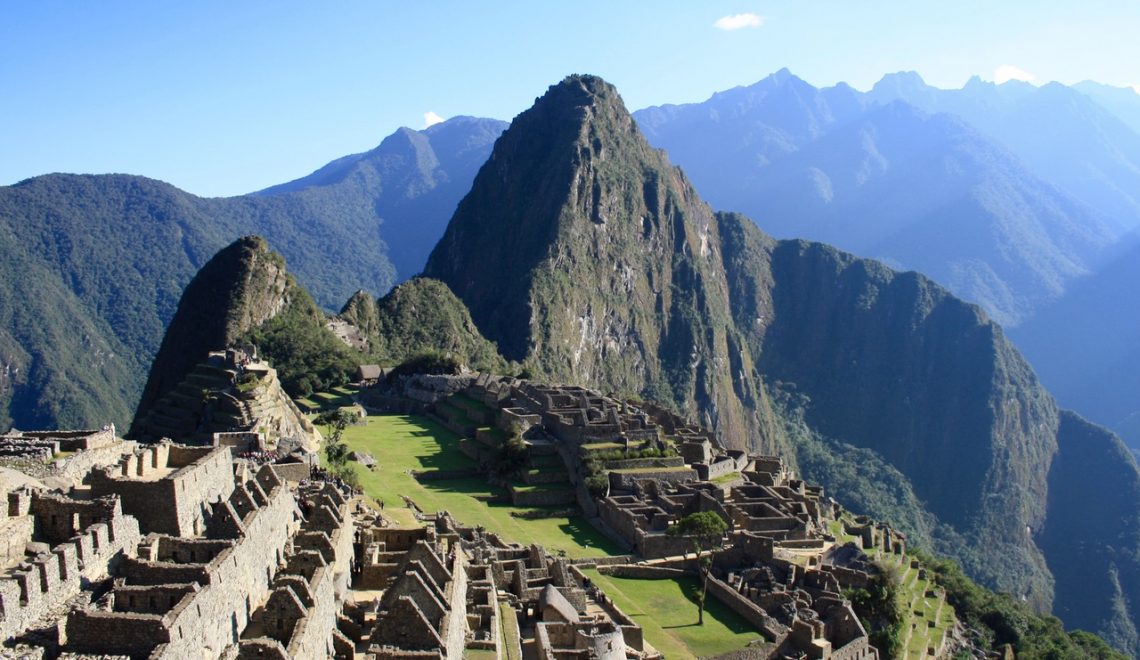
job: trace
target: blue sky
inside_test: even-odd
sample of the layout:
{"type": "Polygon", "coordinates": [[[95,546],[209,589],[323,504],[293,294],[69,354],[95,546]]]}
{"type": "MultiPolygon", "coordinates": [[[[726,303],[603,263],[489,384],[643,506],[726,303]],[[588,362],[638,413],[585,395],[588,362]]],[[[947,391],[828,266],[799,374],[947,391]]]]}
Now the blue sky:
{"type": "Polygon", "coordinates": [[[0,186],[46,172],[127,172],[165,180],[193,193],[210,196],[240,194],[302,176],[336,157],[369,149],[399,126],[424,127],[425,113],[446,117],[462,114],[509,119],[529,106],[548,86],[570,73],[595,73],[616,84],[631,110],[657,104],[702,101],[715,91],[750,84],[785,66],[815,86],[845,81],[863,90],[888,71],[917,70],[932,85],[959,88],[971,75],[1033,75],[1033,82],[1094,80],[1115,85],[1140,84],[1140,2],[893,1],[651,2],[348,2],[7,2],[0,5],[0,186]]]}

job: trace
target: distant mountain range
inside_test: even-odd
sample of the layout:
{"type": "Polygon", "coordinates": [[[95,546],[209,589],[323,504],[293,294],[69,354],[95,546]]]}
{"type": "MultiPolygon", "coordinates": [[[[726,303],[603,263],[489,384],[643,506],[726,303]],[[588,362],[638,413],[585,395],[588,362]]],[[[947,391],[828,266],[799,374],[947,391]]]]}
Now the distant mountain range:
{"type": "Polygon", "coordinates": [[[1008,327],[1062,401],[1103,424],[1112,425],[1140,448],[1140,434],[1124,424],[1140,407],[1140,391],[1116,338],[1134,337],[1136,325],[1125,310],[1140,307],[1140,297],[1119,273],[1132,258],[1120,254],[1120,245],[1140,220],[1140,136],[1132,128],[1140,118],[1140,96],[1132,90],[1084,82],[1072,88],[1053,83],[1040,88],[1014,81],[997,85],[974,79],[958,90],[933,89],[914,73],[890,74],[864,94],[842,84],[819,90],[784,69],[755,84],[718,93],[703,103],[654,107],[633,113],[651,143],[666,150],[713,205],[744,212],[777,237],[800,237],[827,242],[900,268],[923,271],[965,299],[981,304],[991,316],[1008,327]],[[1095,291],[1112,291],[1119,305],[1082,303],[1095,291]]]}
{"type": "Polygon", "coordinates": [[[1035,366],[1043,381],[1063,404],[1113,428],[1135,451],[1140,450],[1140,289],[1140,237],[1130,237],[1097,273],[1073,282],[1065,295],[1039,312],[1034,318],[1010,333],[1035,366]]]}
{"type": "Polygon", "coordinates": [[[130,175],[45,175],[0,188],[0,242],[8,256],[0,267],[0,427],[45,428],[127,423],[138,401],[146,374],[184,287],[212,254],[239,236],[257,232],[272,242],[322,308],[336,310],[361,287],[377,295],[417,272],[505,123],[461,116],[423,131],[399,130],[371,151],[343,158],[302,179],[250,195],[220,199],[200,198],[158,181],[130,175]]]}

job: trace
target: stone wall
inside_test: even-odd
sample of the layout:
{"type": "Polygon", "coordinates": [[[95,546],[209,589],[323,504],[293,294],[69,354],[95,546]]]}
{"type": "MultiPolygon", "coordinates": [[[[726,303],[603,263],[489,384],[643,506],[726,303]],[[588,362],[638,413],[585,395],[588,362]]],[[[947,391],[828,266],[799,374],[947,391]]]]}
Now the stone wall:
{"type": "Polygon", "coordinates": [[[229,448],[197,447],[161,443],[123,458],[118,467],[93,471],[90,479],[93,496],[118,495],[121,499],[124,512],[137,518],[143,531],[185,536],[201,533],[208,523],[211,503],[228,498],[234,488],[234,476],[229,448]],[[159,501],[164,506],[154,506],[159,501]]]}
{"type": "Polygon", "coordinates": [[[677,579],[684,575],[688,572],[681,569],[633,564],[617,565],[599,566],[597,570],[602,574],[622,578],[659,580],[664,579],[677,579]]]}
{"type": "Polygon", "coordinates": [[[631,490],[633,481],[647,479],[677,484],[697,480],[697,470],[691,469],[663,472],[655,471],[609,472],[611,490],[631,490]]]}
{"type": "MultiPolygon", "coordinates": [[[[350,564],[353,554],[353,528],[351,511],[341,498],[337,504],[340,525],[328,537],[328,547],[332,549],[332,556],[323,558],[329,563],[318,568],[309,582],[308,588],[312,598],[311,604],[306,604],[305,616],[295,626],[287,647],[288,658],[333,657],[333,636],[340,604],[347,590],[350,573],[350,564]]],[[[301,532],[310,529],[313,525],[304,525],[301,532]]]]}
{"type": "Polygon", "coordinates": [[[300,462],[294,463],[277,463],[270,466],[281,480],[285,481],[295,483],[309,479],[311,476],[311,470],[309,464],[300,462]]]}
{"type": "Polygon", "coordinates": [[[556,489],[522,490],[511,488],[511,501],[514,506],[523,507],[563,506],[573,504],[576,498],[574,490],[568,488],[564,489],[556,489]]]}
{"type": "Polygon", "coordinates": [[[467,620],[466,611],[468,584],[467,572],[462,550],[455,548],[450,568],[452,579],[446,588],[446,592],[448,611],[440,625],[440,631],[443,642],[446,658],[462,658],[466,642],[467,620]]]}
{"type": "Polygon", "coordinates": [[[699,479],[703,481],[709,481],[717,478],[737,471],[737,465],[736,461],[727,456],[716,458],[711,464],[697,464],[693,466],[697,471],[699,479]]]}
{"type": "Polygon", "coordinates": [[[9,513],[30,517],[34,508],[36,519],[43,518],[57,541],[49,552],[40,553],[28,563],[29,567],[12,569],[0,582],[0,638],[7,638],[21,632],[40,617],[59,606],[80,592],[86,582],[104,578],[125,551],[132,552],[140,537],[138,523],[134,518],[123,514],[117,500],[113,498],[92,502],[72,500],[64,495],[11,493],[9,513]],[[56,521],[53,527],[51,522],[53,515],[56,521]]]}
{"type": "Polygon", "coordinates": [[[604,461],[603,466],[606,470],[623,469],[654,468],[663,467],[683,467],[685,464],[684,458],[679,456],[672,457],[633,458],[627,459],[613,459],[604,461]]]}
{"type": "Polygon", "coordinates": [[[719,600],[763,633],[770,642],[779,643],[787,636],[788,632],[787,628],[771,617],[759,606],[749,600],[733,589],[727,584],[714,576],[710,575],[708,579],[708,594],[719,600]]]}
{"type": "Polygon", "coordinates": [[[296,527],[295,519],[297,510],[293,495],[268,467],[257,474],[260,490],[266,493],[266,503],[249,512],[242,520],[243,535],[205,564],[181,564],[160,561],[136,560],[125,567],[127,584],[163,584],[196,581],[201,587],[163,614],[126,613],[94,608],[73,612],[68,618],[66,627],[69,646],[76,650],[98,653],[119,653],[173,659],[219,657],[227,647],[237,642],[253,611],[267,596],[270,583],[289,539],[296,527]]]}
{"type": "Polygon", "coordinates": [[[55,461],[51,467],[52,475],[75,484],[83,480],[93,469],[106,467],[117,464],[125,454],[134,452],[137,448],[137,443],[130,441],[118,441],[111,443],[96,445],[72,455],[55,461]]]}

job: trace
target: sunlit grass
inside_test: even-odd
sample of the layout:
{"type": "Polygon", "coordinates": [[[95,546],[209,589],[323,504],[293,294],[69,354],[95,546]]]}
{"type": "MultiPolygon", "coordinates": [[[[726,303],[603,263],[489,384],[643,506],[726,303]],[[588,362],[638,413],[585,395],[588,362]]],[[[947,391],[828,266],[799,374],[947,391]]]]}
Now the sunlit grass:
{"type": "Polygon", "coordinates": [[[743,648],[749,641],[763,638],[749,623],[711,596],[708,601],[703,625],[697,625],[697,599],[700,589],[700,582],[695,576],[678,579],[651,580],[620,578],[602,575],[593,568],[584,572],[628,615],[642,626],[645,638],[668,658],[688,658],[713,656],[743,648]]]}

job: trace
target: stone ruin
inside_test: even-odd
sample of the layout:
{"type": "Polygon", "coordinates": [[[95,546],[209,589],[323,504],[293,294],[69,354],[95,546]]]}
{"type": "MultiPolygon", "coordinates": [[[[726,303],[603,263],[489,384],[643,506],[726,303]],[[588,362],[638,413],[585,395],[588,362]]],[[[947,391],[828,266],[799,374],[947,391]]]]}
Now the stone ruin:
{"type": "Polygon", "coordinates": [[[229,446],[197,447],[164,442],[147,446],[119,440],[111,428],[96,432],[42,432],[5,435],[8,448],[22,447],[21,458],[40,460],[53,456],[70,463],[68,474],[85,465],[89,471],[54,491],[42,485],[12,487],[13,478],[0,479],[0,496],[8,503],[0,520],[0,563],[0,631],[18,657],[112,658],[298,658],[353,657],[352,644],[336,627],[348,588],[353,560],[353,520],[347,494],[331,483],[285,480],[272,464],[258,465],[235,457],[229,446]]]}
{"type": "Polygon", "coordinates": [[[279,438],[290,438],[310,451],[316,451],[321,439],[320,433],[283,390],[275,369],[242,350],[232,349],[208,353],[206,360],[196,365],[176,387],[161,397],[132,427],[132,436],[139,440],[153,442],[165,438],[192,445],[211,446],[217,433],[262,433],[262,442],[276,443],[279,438]]]}
{"type": "Polygon", "coordinates": [[[727,523],[731,534],[725,549],[714,554],[709,593],[761,630],[771,647],[767,657],[837,658],[851,660],[879,657],[850,605],[841,595],[843,589],[867,587],[880,571],[862,551],[875,547],[897,555],[905,553],[905,539],[887,526],[859,518],[854,525],[839,519],[843,511],[831,500],[825,498],[822,489],[799,481],[777,457],[751,456],[742,474],[743,481],[724,486],[703,482],[675,484],[653,479],[633,480],[628,490],[613,492],[599,502],[599,513],[606,526],[643,558],[674,558],[673,564],[683,564],[692,549],[685,539],[668,535],[669,528],[691,513],[713,511],[727,523]],[[860,545],[836,546],[828,527],[833,524],[844,524],[844,532],[859,537],[860,545]]]}
{"type": "Polygon", "coordinates": [[[357,529],[357,550],[362,559],[356,574],[357,588],[382,591],[377,598],[346,607],[341,630],[372,658],[385,659],[462,657],[470,651],[520,657],[524,646],[538,658],[660,658],[646,647],[640,627],[595,589],[588,590],[585,575],[565,559],[550,556],[540,547],[504,543],[497,535],[460,525],[443,512],[427,527],[399,529],[388,526],[375,516],[357,529]],[[515,637],[506,631],[519,631],[515,637]]]}

